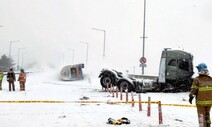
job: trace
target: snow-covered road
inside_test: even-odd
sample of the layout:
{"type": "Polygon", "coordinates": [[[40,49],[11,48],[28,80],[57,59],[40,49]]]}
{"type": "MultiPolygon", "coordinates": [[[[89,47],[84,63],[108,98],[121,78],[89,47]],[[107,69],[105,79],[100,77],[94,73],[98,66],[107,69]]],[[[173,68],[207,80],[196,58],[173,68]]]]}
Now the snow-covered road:
{"type": "MultiPolygon", "coordinates": [[[[126,116],[132,123],[127,125],[124,124],[119,126],[138,127],[144,127],[159,126],[158,112],[158,104],[151,104],[151,116],[147,118],[147,104],[142,104],[142,111],[140,111],[137,102],[133,108],[130,103],[128,104],[123,103],[119,104],[107,104],[107,101],[120,101],[120,98],[112,97],[112,94],[107,92],[102,91],[102,89],[99,83],[99,79],[95,77],[91,79],[91,83],[86,79],[82,81],[66,82],[58,81],[53,78],[54,76],[48,73],[37,73],[28,75],[26,86],[26,91],[19,91],[18,82],[16,82],[16,92],[8,92],[8,85],[6,81],[3,82],[3,89],[0,93],[0,101],[2,101],[37,100],[65,101],[67,103],[0,103],[0,123],[1,127],[50,127],[99,127],[97,126],[106,127],[114,126],[106,123],[108,118],[119,119],[126,116]],[[88,101],[102,101],[99,103],[86,103],[88,104],[75,103],[72,101],[79,101],[83,97],[89,97],[88,101]]],[[[167,106],[162,105],[163,124],[160,126],[181,127],[198,127],[197,115],[195,107],[167,106]]],[[[143,101],[147,101],[150,96],[152,101],[160,101],[164,104],[184,104],[188,105],[188,92],[183,93],[142,93],[141,97],[143,101]]],[[[138,100],[138,94],[133,93],[135,100],[138,100]]],[[[123,102],[125,99],[125,94],[123,94],[123,102]]],[[[131,100],[131,96],[129,96],[129,100],[131,100]]]]}

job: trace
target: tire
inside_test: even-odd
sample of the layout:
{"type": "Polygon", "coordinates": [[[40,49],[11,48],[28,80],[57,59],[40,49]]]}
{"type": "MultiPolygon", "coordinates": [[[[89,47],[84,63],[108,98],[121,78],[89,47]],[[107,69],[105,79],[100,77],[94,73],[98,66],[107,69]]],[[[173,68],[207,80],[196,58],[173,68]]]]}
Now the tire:
{"type": "Polygon", "coordinates": [[[123,80],[119,82],[118,85],[119,91],[120,89],[120,92],[122,87],[122,92],[126,91],[128,88],[128,92],[134,91],[134,89],[133,85],[129,82],[125,80],[123,80]]]}
{"type": "Polygon", "coordinates": [[[100,80],[101,85],[103,88],[107,88],[107,84],[110,86],[108,86],[110,89],[112,83],[114,85],[115,82],[113,77],[111,76],[102,76],[100,80]]]}

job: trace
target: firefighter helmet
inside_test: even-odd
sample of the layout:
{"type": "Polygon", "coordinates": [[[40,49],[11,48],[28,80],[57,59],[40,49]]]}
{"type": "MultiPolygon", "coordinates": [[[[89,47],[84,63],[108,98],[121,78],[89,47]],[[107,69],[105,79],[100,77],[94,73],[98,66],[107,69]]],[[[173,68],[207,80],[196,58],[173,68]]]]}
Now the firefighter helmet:
{"type": "Polygon", "coordinates": [[[25,72],[24,71],[23,67],[22,69],[20,69],[21,72],[25,72]]]}
{"type": "Polygon", "coordinates": [[[197,66],[196,67],[198,70],[198,72],[206,70],[208,70],[207,67],[208,66],[204,63],[201,63],[197,66]]]}

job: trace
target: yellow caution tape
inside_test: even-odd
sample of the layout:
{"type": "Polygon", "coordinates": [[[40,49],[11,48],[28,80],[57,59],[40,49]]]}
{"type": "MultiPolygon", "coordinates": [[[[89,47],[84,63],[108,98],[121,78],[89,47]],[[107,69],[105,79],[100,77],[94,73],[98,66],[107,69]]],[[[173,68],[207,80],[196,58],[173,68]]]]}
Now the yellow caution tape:
{"type": "Polygon", "coordinates": [[[169,106],[173,106],[186,107],[197,107],[195,105],[191,105],[181,104],[162,104],[160,105],[169,106]]]}
{"type": "MultiPolygon", "coordinates": [[[[0,101],[0,103],[73,103],[88,104],[99,104],[103,103],[110,104],[130,104],[133,102],[131,101],[126,102],[124,101],[88,101],[90,100],[86,101],[88,100],[84,101],[81,100],[77,101],[64,101],[48,100],[7,100],[3,101],[4,100],[0,101]]],[[[196,107],[195,105],[179,104],[162,104],[160,105],[167,106],[172,106],[187,107],[196,107]]],[[[149,104],[148,103],[154,104],[158,104],[160,102],[156,101],[150,101],[152,102],[146,101],[141,101],[141,103],[149,104]]],[[[135,101],[132,103],[139,103],[139,101],[135,101]]]]}
{"type": "Polygon", "coordinates": [[[7,100],[3,101],[0,101],[0,103],[105,103],[107,102],[101,101],[62,101],[48,100],[7,100]]]}
{"type": "MultiPolygon", "coordinates": [[[[166,106],[173,106],[186,107],[197,107],[195,105],[185,104],[162,104],[161,102],[161,105],[166,106]]],[[[159,101],[149,101],[151,102],[145,101],[141,101],[141,103],[148,104],[148,103],[155,104],[159,104],[159,101]]],[[[139,103],[139,101],[134,101],[134,103],[139,103]]],[[[115,102],[118,103],[125,103],[127,102],[115,102]]],[[[129,102],[127,103],[132,103],[133,102],[129,102]]]]}
{"type": "Polygon", "coordinates": [[[64,103],[64,101],[58,101],[44,100],[12,100],[14,101],[9,100],[7,101],[0,101],[0,103],[64,103]]]}

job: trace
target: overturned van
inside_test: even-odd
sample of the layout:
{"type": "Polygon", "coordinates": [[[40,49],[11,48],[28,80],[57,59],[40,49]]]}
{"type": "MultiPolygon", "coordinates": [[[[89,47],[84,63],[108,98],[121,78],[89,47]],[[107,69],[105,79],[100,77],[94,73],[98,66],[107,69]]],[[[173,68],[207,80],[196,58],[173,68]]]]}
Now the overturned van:
{"type": "Polygon", "coordinates": [[[77,64],[73,65],[68,65],[62,68],[61,72],[60,73],[60,79],[66,81],[67,81],[82,80],[83,78],[83,73],[82,68],[84,68],[84,64],[77,64]]]}

